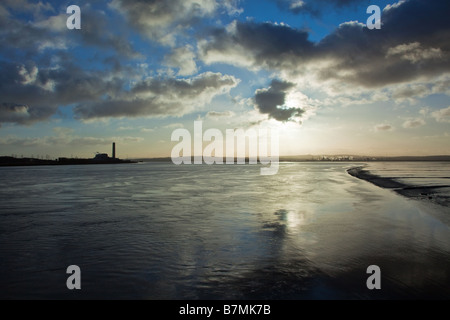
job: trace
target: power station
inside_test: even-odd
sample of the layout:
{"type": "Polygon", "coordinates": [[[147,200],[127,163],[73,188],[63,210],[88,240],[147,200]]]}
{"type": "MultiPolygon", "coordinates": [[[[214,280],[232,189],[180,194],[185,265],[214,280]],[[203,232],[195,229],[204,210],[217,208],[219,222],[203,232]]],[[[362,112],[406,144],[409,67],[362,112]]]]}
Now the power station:
{"type": "Polygon", "coordinates": [[[93,160],[100,161],[112,161],[114,162],[119,159],[116,158],[116,145],[114,141],[112,144],[112,155],[110,158],[107,153],[98,153],[93,160]]]}

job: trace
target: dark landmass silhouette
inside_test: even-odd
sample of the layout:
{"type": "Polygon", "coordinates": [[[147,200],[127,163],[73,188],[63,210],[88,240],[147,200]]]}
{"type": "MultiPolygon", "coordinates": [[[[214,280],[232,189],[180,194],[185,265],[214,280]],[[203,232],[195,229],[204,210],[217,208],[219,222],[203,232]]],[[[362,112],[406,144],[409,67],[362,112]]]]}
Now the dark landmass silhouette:
{"type": "Polygon", "coordinates": [[[61,157],[55,160],[46,159],[26,158],[20,157],[22,158],[4,156],[0,158],[0,167],[11,166],[41,166],[64,165],[72,165],[111,164],[115,164],[136,163],[136,161],[130,160],[122,160],[116,157],[116,144],[114,141],[112,144],[112,157],[109,157],[107,153],[97,153],[95,157],[90,159],[76,158],[69,158],[61,157]]]}
{"type": "MultiPolygon", "coordinates": [[[[77,158],[67,158],[61,157],[55,160],[31,158],[19,158],[7,156],[0,156],[0,166],[34,166],[57,165],[74,165],[97,164],[118,164],[144,162],[172,162],[171,157],[147,158],[142,158],[130,160],[124,160],[117,158],[108,157],[107,154],[99,154],[94,158],[89,159],[77,158]]],[[[338,155],[299,155],[297,156],[280,156],[279,161],[282,162],[298,162],[321,161],[360,162],[383,161],[450,161],[450,155],[424,156],[409,156],[387,157],[360,156],[338,155]]],[[[249,163],[249,157],[245,158],[245,163],[249,163]]],[[[194,163],[194,157],[192,157],[190,162],[194,163]]],[[[223,163],[226,163],[226,157],[223,158],[223,163]]],[[[235,162],[237,162],[237,158],[235,158],[235,162]]]]}
{"type": "Polygon", "coordinates": [[[31,158],[21,158],[9,157],[3,156],[5,157],[0,157],[0,166],[39,166],[62,165],[78,165],[101,164],[117,164],[132,163],[136,163],[136,161],[130,160],[121,160],[123,159],[105,157],[88,159],[74,158],[60,158],[56,160],[47,160],[31,158]]]}

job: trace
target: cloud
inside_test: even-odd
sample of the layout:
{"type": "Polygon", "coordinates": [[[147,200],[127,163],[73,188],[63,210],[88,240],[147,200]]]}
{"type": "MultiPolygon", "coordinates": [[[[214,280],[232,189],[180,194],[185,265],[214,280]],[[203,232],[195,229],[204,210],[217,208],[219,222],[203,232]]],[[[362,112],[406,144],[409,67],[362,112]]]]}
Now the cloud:
{"type": "Polygon", "coordinates": [[[419,112],[420,114],[424,116],[428,116],[430,112],[430,107],[426,106],[426,107],[421,108],[419,112]]]}
{"type": "Polygon", "coordinates": [[[166,129],[173,129],[182,128],[185,126],[181,123],[174,123],[167,125],[162,128],[166,129]]]}
{"type": "Polygon", "coordinates": [[[55,136],[49,136],[37,138],[32,137],[22,138],[15,136],[0,137],[0,145],[5,146],[23,147],[62,146],[102,146],[109,145],[113,142],[142,142],[144,139],[140,137],[132,137],[128,136],[122,137],[100,138],[96,137],[85,137],[76,135],[58,134],[57,131],[55,136]]]}
{"type": "Polygon", "coordinates": [[[413,100],[417,98],[424,97],[430,95],[432,92],[428,85],[421,83],[423,84],[417,84],[405,85],[398,87],[392,89],[391,93],[391,97],[395,100],[399,102],[401,102],[405,100],[413,100]]]}
{"type": "Polygon", "coordinates": [[[394,130],[394,127],[392,125],[383,123],[384,124],[379,124],[374,127],[375,131],[379,132],[392,131],[394,130]]]}
{"type": "Polygon", "coordinates": [[[219,3],[222,5],[228,14],[228,15],[232,16],[236,16],[241,14],[245,11],[243,9],[239,7],[239,2],[242,0],[223,0],[223,1],[219,3]]]}
{"type": "Polygon", "coordinates": [[[447,40],[450,34],[450,20],[446,18],[450,8],[450,3],[445,0],[428,1],[422,0],[410,0],[384,10],[382,19],[383,23],[381,30],[369,30],[362,23],[354,22],[343,23],[333,32],[317,43],[310,41],[308,32],[285,25],[247,21],[243,22],[235,21],[226,28],[213,30],[208,38],[198,43],[199,55],[206,64],[227,63],[256,70],[265,69],[277,72],[286,80],[304,77],[314,81],[318,87],[328,87],[335,84],[338,89],[346,87],[351,89],[357,87],[372,89],[424,79],[432,79],[450,72],[450,48],[447,40]]]}
{"type": "Polygon", "coordinates": [[[212,101],[214,97],[228,92],[240,82],[232,76],[208,72],[189,79],[161,78],[151,78],[138,82],[129,90],[125,90],[126,84],[123,80],[106,71],[86,71],[72,64],[63,61],[59,66],[45,67],[39,68],[33,61],[25,64],[10,62],[0,61],[0,119],[0,123],[30,124],[46,120],[56,113],[59,107],[73,104],[77,104],[74,110],[76,116],[83,120],[113,117],[162,116],[181,116],[203,107],[212,101]]]}
{"type": "Polygon", "coordinates": [[[435,111],[431,113],[432,117],[438,122],[441,122],[450,123],[450,105],[449,107],[435,111]]]}
{"type": "Polygon", "coordinates": [[[197,72],[197,67],[195,59],[196,57],[195,53],[191,50],[193,50],[192,46],[189,45],[175,49],[174,49],[172,53],[166,56],[164,61],[166,65],[170,67],[179,69],[177,75],[182,76],[188,76],[193,74],[197,72]]]}
{"type": "Polygon", "coordinates": [[[85,71],[73,65],[65,63],[58,67],[39,68],[32,62],[25,64],[10,62],[0,61],[0,101],[0,123],[9,122],[19,124],[29,124],[47,119],[55,113],[59,106],[68,105],[85,101],[96,100],[106,94],[112,94],[121,89],[122,82],[116,78],[108,79],[106,72],[85,71]]]}
{"type": "Polygon", "coordinates": [[[65,50],[73,48],[79,45],[94,47],[104,50],[111,50],[119,55],[131,58],[141,57],[131,46],[128,35],[121,31],[126,28],[115,29],[113,34],[111,24],[117,26],[119,21],[111,19],[101,11],[93,10],[90,3],[82,7],[82,29],[72,33],[66,28],[67,15],[65,10],[55,10],[50,4],[32,3],[22,0],[19,5],[11,1],[1,2],[0,7],[0,14],[2,18],[0,22],[0,36],[2,40],[1,52],[11,57],[24,56],[30,59],[34,59],[36,55],[51,50],[65,50]],[[15,14],[17,12],[33,12],[31,19],[27,16],[15,14]]]}
{"type": "Polygon", "coordinates": [[[66,127],[54,127],[53,130],[56,135],[62,137],[68,136],[74,133],[74,129],[66,127]]]}
{"type": "Polygon", "coordinates": [[[25,123],[29,122],[32,117],[29,107],[27,105],[12,103],[0,102],[0,118],[1,122],[20,123],[25,123]]]}
{"type": "Polygon", "coordinates": [[[355,4],[360,3],[360,0],[271,0],[275,1],[280,9],[296,14],[303,13],[311,13],[317,15],[321,12],[324,7],[329,7],[338,8],[355,4]]]}
{"type": "Polygon", "coordinates": [[[9,0],[5,3],[0,3],[0,12],[3,12],[0,21],[0,37],[2,40],[2,46],[0,50],[3,54],[11,57],[24,56],[30,59],[38,53],[50,48],[65,49],[68,47],[69,40],[54,27],[53,23],[59,18],[53,18],[54,21],[29,21],[18,18],[18,15],[11,15],[10,10],[22,12],[27,8],[32,8],[33,4],[23,2],[24,9],[20,9],[15,6],[9,0]]]}
{"type": "Polygon", "coordinates": [[[30,2],[26,0],[3,0],[1,4],[12,9],[17,12],[27,13],[31,13],[35,16],[42,14],[40,13],[49,12],[54,12],[55,10],[49,2],[47,2],[43,3],[42,1],[36,2],[30,2]]]}
{"type": "Polygon", "coordinates": [[[117,25],[118,21],[110,19],[105,13],[92,10],[89,5],[82,8],[82,29],[73,36],[80,35],[83,44],[89,46],[101,48],[106,50],[110,49],[124,57],[133,58],[141,58],[142,54],[137,52],[132,46],[127,34],[123,32],[123,27],[113,33],[111,25],[113,23],[117,25]]]}
{"type": "Polygon", "coordinates": [[[114,0],[110,3],[112,8],[125,15],[129,23],[137,30],[151,39],[165,45],[172,46],[176,44],[178,38],[187,29],[191,26],[199,22],[200,18],[211,17],[216,13],[218,9],[223,8],[230,14],[235,14],[241,12],[236,6],[237,2],[230,0],[225,1],[207,0],[168,0],[162,1],[152,0],[148,1],[132,0],[114,0]]]}
{"type": "Polygon", "coordinates": [[[407,60],[413,63],[417,63],[424,60],[431,59],[441,59],[443,54],[440,48],[430,48],[424,49],[419,42],[414,42],[409,44],[402,44],[388,49],[386,56],[387,58],[397,56],[401,59],[407,60]]]}
{"type": "Polygon", "coordinates": [[[329,105],[338,104],[343,106],[369,104],[376,102],[393,100],[398,104],[406,102],[413,104],[419,102],[416,100],[436,94],[450,95],[450,79],[448,75],[443,75],[430,80],[422,79],[415,80],[408,83],[403,83],[391,85],[387,87],[378,88],[370,90],[364,90],[364,88],[353,88],[353,90],[346,90],[338,91],[339,87],[333,88],[333,91],[327,93],[333,96],[324,100],[324,104],[329,105]]]}
{"type": "Polygon", "coordinates": [[[139,137],[122,136],[122,137],[103,138],[91,137],[73,137],[69,140],[67,144],[74,146],[87,146],[91,145],[94,146],[105,145],[109,145],[113,142],[119,142],[117,143],[124,142],[130,143],[135,142],[140,142],[144,140],[143,138],[139,137]]]}
{"type": "Polygon", "coordinates": [[[276,80],[272,80],[270,87],[266,89],[258,89],[255,94],[254,101],[257,110],[262,114],[267,114],[271,118],[283,122],[297,119],[298,120],[304,112],[302,108],[288,107],[286,105],[286,98],[288,91],[296,86],[292,83],[276,80]]]}
{"type": "Polygon", "coordinates": [[[417,118],[415,119],[410,119],[406,120],[403,124],[403,128],[415,128],[420,127],[426,124],[426,123],[423,119],[417,118]]]}
{"type": "Polygon", "coordinates": [[[206,117],[216,120],[217,120],[221,118],[229,118],[234,116],[235,114],[234,112],[230,111],[219,112],[215,111],[209,111],[206,115],[206,117]]]}
{"type": "Polygon", "coordinates": [[[276,0],[276,2],[279,8],[283,10],[289,11],[294,13],[298,13],[302,12],[306,10],[309,11],[309,6],[306,1],[302,0],[276,0]]]}
{"type": "Polygon", "coordinates": [[[63,13],[62,14],[54,16],[49,16],[48,18],[38,21],[34,24],[34,26],[40,29],[56,32],[63,32],[67,31],[66,23],[67,19],[67,14],[63,13]]]}
{"type": "Polygon", "coordinates": [[[199,41],[199,50],[202,60],[209,64],[223,62],[239,66],[250,67],[256,69],[260,68],[275,69],[288,69],[292,68],[296,69],[302,59],[310,59],[313,52],[313,43],[308,40],[308,32],[301,30],[297,30],[284,25],[278,25],[270,23],[243,22],[235,21],[225,29],[217,29],[213,31],[209,41],[199,41]]]}
{"type": "MultiPolygon", "coordinates": [[[[436,93],[450,94],[450,48],[448,44],[450,24],[447,14],[450,8],[449,1],[410,0],[387,6],[383,12],[381,30],[369,30],[361,23],[355,21],[343,23],[319,42],[312,42],[309,31],[274,23],[261,23],[251,20],[235,21],[224,27],[210,27],[222,25],[222,14],[241,14],[238,0],[169,0],[165,1],[111,0],[103,12],[99,7],[88,4],[82,7],[83,17],[82,30],[68,34],[65,25],[66,15],[61,5],[52,5],[45,1],[5,0],[0,3],[0,36],[3,42],[0,52],[0,123],[29,124],[46,120],[57,113],[59,107],[75,105],[74,111],[76,118],[86,121],[116,117],[151,117],[182,116],[204,108],[217,96],[227,93],[240,82],[232,76],[209,72],[196,75],[205,64],[226,63],[254,70],[269,70],[271,78],[279,79],[256,91],[251,104],[260,115],[281,121],[307,119],[311,105],[319,105],[301,93],[317,87],[320,93],[315,96],[329,98],[324,104],[368,103],[393,99],[397,102],[410,101],[436,93]],[[171,50],[162,60],[160,56],[141,61],[129,61],[143,56],[137,53],[130,39],[137,41],[147,49],[148,40],[136,36],[130,26],[157,43],[171,46],[171,50]],[[174,76],[154,77],[160,70],[153,70],[155,62],[162,62],[174,76]],[[98,49],[99,53],[86,50],[79,57],[76,48],[81,46],[98,49]],[[194,35],[198,40],[198,44],[194,45],[194,35]],[[138,62],[143,68],[134,67],[138,62]]],[[[357,0],[278,0],[279,5],[290,11],[313,10],[326,3],[334,8],[356,4],[357,0]]],[[[223,116],[212,112],[207,116],[218,118],[223,116]]]]}
{"type": "Polygon", "coordinates": [[[158,117],[175,116],[180,117],[199,109],[211,102],[213,98],[219,95],[227,93],[240,82],[232,76],[226,75],[219,73],[206,72],[190,79],[162,78],[149,78],[143,81],[136,83],[129,91],[123,92],[115,96],[99,102],[92,102],[81,104],[75,107],[74,111],[77,117],[81,119],[95,119],[109,117],[126,117],[149,116],[158,117]]]}
{"type": "Polygon", "coordinates": [[[25,147],[29,147],[42,146],[43,143],[45,143],[45,139],[39,138],[20,138],[13,136],[8,136],[6,137],[0,137],[0,145],[4,146],[25,147]]]}
{"type": "Polygon", "coordinates": [[[443,12],[450,10],[449,1],[441,0],[431,2],[422,0],[410,0],[384,11],[382,18],[382,29],[374,32],[360,25],[344,25],[321,41],[318,45],[318,51],[334,60],[333,66],[330,71],[321,72],[322,79],[332,78],[368,88],[374,88],[426,78],[431,78],[444,74],[450,70],[450,48],[445,40],[450,32],[450,23],[443,12]]]}

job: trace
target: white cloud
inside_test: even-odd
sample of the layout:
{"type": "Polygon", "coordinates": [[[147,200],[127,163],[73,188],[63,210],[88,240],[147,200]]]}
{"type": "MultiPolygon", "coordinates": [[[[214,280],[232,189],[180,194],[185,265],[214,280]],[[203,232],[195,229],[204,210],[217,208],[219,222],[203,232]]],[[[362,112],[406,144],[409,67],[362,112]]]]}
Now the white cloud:
{"type": "Polygon", "coordinates": [[[221,3],[224,7],[227,12],[230,16],[236,16],[242,14],[244,10],[243,9],[239,7],[239,4],[240,0],[223,0],[221,3]]]}
{"type": "Polygon", "coordinates": [[[176,49],[170,54],[166,56],[164,61],[165,65],[170,67],[179,69],[177,75],[182,76],[188,76],[196,73],[198,69],[195,60],[196,56],[193,50],[192,46],[189,45],[182,47],[176,49]]]}
{"type": "Polygon", "coordinates": [[[403,128],[415,128],[420,127],[426,124],[426,123],[423,119],[417,118],[413,119],[410,119],[406,120],[403,124],[403,128]]]}
{"type": "Polygon", "coordinates": [[[450,105],[449,107],[436,111],[431,114],[434,119],[439,122],[443,122],[450,123],[450,105]]]}
{"type": "Polygon", "coordinates": [[[234,116],[235,114],[234,112],[230,111],[219,112],[215,111],[209,111],[206,115],[207,118],[210,118],[214,120],[218,120],[222,118],[229,118],[234,116]]]}
{"type": "MultiPolygon", "coordinates": [[[[193,24],[197,19],[212,16],[220,5],[216,0],[170,0],[160,1],[112,0],[110,7],[125,15],[131,25],[132,25],[149,38],[165,45],[171,46],[175,46],[177,41],[177,37],[182,35],[183,31],[193,24]]],[[[231,9],[231,3],[227,0],[227,6],[231,9]]]]}
{"type": "Polygon", "coordinates": [[[300,9],[305,6],[306,3],[304,1],[300,0],[296,0],[292,1],[289,5],[289,9],[291,10],[295,10],[293,11],[300,9]]]}
{"type": "Polygon", "coordinates": [[[428,116],[430,112],[430,107],[426,106],[426,107],[421,108],[419,112],[420,114],[424,116],[428,116]]]}
{"type": "Polygon", "coordinates": [[[53,130],[56,135],[56,136],[63,137],[69,136],[73,134],[74,133],[74,129],[66,127],[54,127],[53,130]]]}
{"type": "Polygon", "coordinates": [[[166,129],[173,129],[182,128],[185,126],[181,123],[174,123],[167,125],[162,128],[166,129]]]}
{"type": "Polygon", "coordinates": [[[390,10],[395,9],[399,7],[404,3],[407,1],[405,0],[401,0],[396,3],[392,4],[387,4],[385,8],[383,9],[383,13],[385,13],[389,11],[390,10]]]}
{"type": "Polygon", "coordinates": [[[34,26],[38,28],[45,29],[55,32],[66,32],[67,30],[66,22],[68,16],[65,14],[61,14],[56,16],[51,16],[43,20],[34,23],[34,26]]]}

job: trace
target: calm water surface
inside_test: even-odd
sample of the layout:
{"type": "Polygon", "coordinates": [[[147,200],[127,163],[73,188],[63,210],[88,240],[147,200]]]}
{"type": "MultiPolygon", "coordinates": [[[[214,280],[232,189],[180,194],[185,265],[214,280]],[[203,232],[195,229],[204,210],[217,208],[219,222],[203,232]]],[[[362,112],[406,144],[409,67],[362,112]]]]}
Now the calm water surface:
{"type": "MultiPolygon", "coordinates": [[[[259,166],[176,166],[166,163],[141,164],[15,168],[0,168],[0,298],[41,299],[51,298],[160,299],[323,299],[450,298],[450,227],[442,218],[448,208],[432,208],[348,175],[346,169],[359,164],[345,163],[282,163],[276,176],[259,176],[259,166]],[[82,274],[82,290],[74,292],[66,288],[66,267],[73,264],[80,266],[82,274]],[[366,268],[371,265],[379,265],[382,273],[382,290],[368,291],[366,268]]],[[[414,172],[414,167],[405,168],[404,174],[414,172]]]]}

